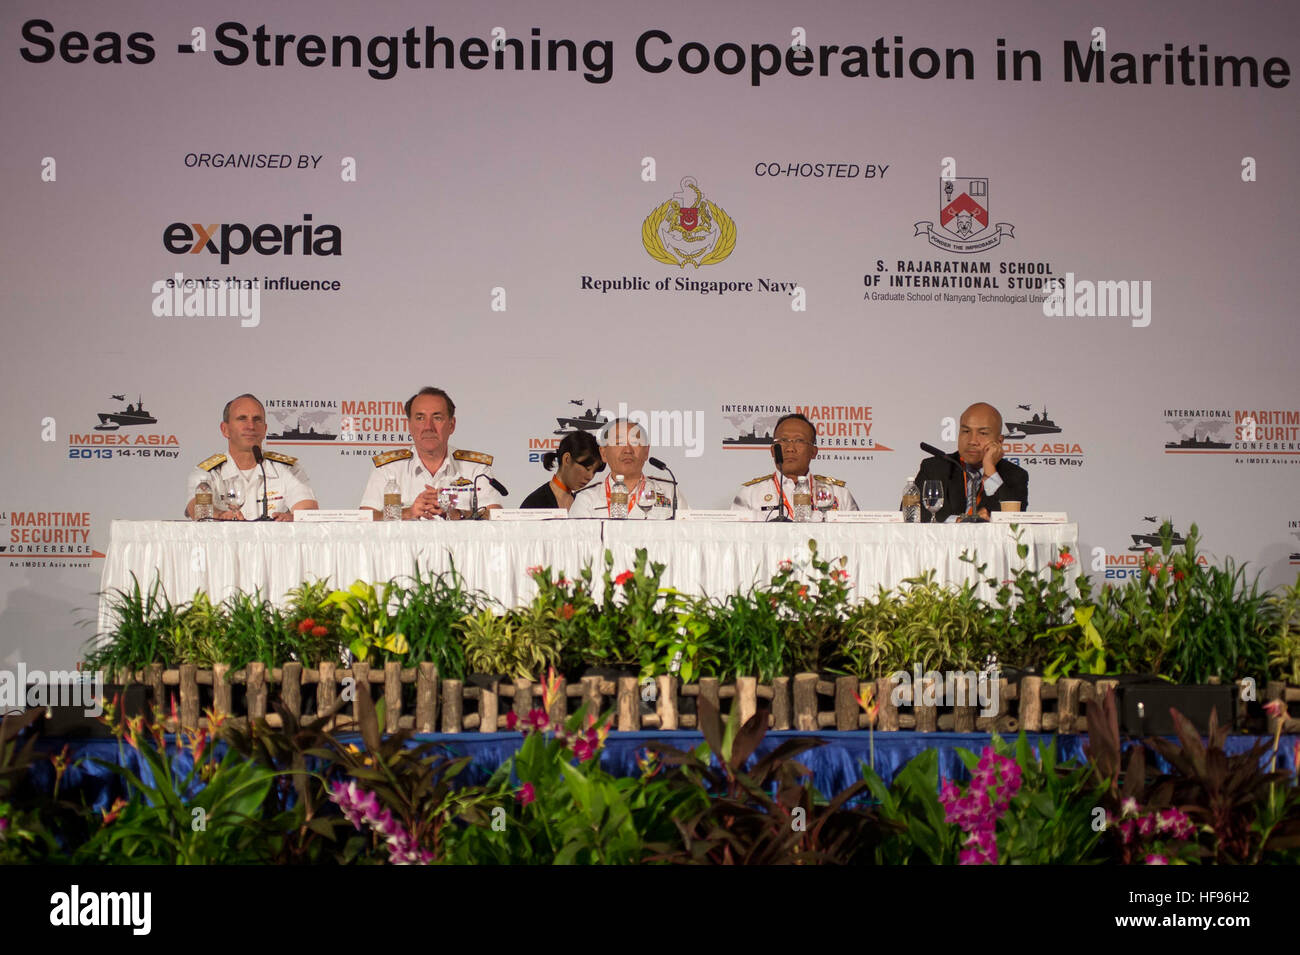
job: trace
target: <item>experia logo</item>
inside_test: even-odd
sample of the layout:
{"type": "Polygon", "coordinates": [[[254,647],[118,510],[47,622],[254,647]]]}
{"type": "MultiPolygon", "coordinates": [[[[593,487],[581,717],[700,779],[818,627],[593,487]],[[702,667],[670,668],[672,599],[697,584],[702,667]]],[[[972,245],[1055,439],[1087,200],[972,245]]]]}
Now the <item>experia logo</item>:
{"type": "Polygon", "coordinates": [[[277,225],[268,223],[252,226],[241,223],[211,224],[174,222],[165,227],[162,238],[164,249],[173,254],[198,254],[204,250],[220,256],[221,264],[228,264],[232,255],[240,256],[252,251],[260,255],[295,254],[324,256],[341,254],[341,229],[333,224],[314,224],[312,214],[304,214],[302,224],[277,225]]]}

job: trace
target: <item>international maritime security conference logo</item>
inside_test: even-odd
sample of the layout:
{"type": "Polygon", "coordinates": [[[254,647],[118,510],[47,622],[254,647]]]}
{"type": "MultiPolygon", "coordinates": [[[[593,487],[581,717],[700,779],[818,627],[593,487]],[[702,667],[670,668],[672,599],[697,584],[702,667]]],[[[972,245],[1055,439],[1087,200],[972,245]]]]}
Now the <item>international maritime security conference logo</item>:
{"type": "Polygon", "coordinates": [[[983,252],[998,246],[1004,236],[1014,238],[1013,224],[1001,222],[991,226],[991,220],[988,178],[940,178],[939,226],[942,231],[937,230],[933,221],[916,222],[914,236],[926,235],[931,245],[949,252],[966,253],[983,252]]]}
{"type": "Polygon", "coordinates": [[[693,176],[681,179],[681,190],[654,210],[643,222],[642,237],[644,248],[656,261],[684,268],[688,263],[696,267],[720,263],[730,256],[736,245],[736,227],[734,222],[720,206],[705,198],[693,176]]]}

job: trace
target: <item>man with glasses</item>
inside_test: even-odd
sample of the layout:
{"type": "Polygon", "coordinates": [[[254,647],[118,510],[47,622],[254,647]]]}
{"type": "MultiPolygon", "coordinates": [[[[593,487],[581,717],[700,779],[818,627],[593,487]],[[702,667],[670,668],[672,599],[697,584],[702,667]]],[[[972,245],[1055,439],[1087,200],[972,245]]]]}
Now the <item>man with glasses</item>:
{"type": "MultiPolygon", "coordinates": [[[[609,473],[603,482],[592,484],[576,493],[569,511],[570,518],[611,518],[611,508],[619,506],[613,501],[613,487],[616,476],[621,476],[629,494],[622,517],[630,519],[666,520],[672,517],[674,488],[668,481],[643,475],[650,453],[649,439],[644,428],[636,422],[617,418],[603,427],[599,440],[601,456],[609,473]]],[[[688,509],[679,487],[676,495],[677,511],[688,509]]]]}
{"type": "Polygon", "coordinates": [[[754,520],[771,520],[783,514],[788,517],[792,515],[794,490],[797,478],[807,475],[816,513],[818,487],[830,491],[833,510],[859,510],[858,505],[843,481],[827,476],[809,474],[811,462],[817,456],[816,427],[803,414],[784,415],[775,425],[772,452],[774,460],[779,460],[779,467],[774,472],[762,475],[744,483],[739,489],[732,504],[732,509],[748,511],[754,520]]]}

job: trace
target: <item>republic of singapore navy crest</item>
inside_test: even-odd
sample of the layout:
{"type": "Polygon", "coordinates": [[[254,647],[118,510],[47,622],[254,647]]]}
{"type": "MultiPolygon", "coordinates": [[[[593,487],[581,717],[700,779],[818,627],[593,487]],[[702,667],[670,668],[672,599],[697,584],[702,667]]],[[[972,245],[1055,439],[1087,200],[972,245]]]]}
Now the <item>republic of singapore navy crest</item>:
{"type": "Polygon", "coordinates": [[[681,179],[681,191],[653,211],[644,221],[642,229],[643,246],[656,261],[684,268],[688,263],[695,267],[716,264],[726,259],[735,248],[736,236],[735,223],[722,208],[705,198],[693,176],[681,179]]]}
{"type": "Polygon", "coordinates": [[[999,245],[1003,235],[1014,238],[1013,224],[1000,222],[990,228],[989,183],[988,178],[940,178],[939,224],[943,231],[936,230],[934,221],[916,222],[914,236],[926,235],[931,245],[949,252],[969,253],[986,251],[999,245]]]}

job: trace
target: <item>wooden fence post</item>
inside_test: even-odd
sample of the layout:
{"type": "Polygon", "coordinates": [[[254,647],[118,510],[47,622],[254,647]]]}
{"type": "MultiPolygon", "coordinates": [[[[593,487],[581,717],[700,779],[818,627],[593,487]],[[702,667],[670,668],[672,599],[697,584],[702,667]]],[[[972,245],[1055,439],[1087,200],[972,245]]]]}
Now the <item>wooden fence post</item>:
{"type": "Polygon", "coordinates": [[[246,699],[247,714],[250,728],[254,721],[265,718],[267,701],[266,669],[265,664],[259,661],[249,663],[247,670],[246,699]]]}
{"type": "Polygon", "coordinates": [[[877,729],[883,732],[898,732],[900,728],[898,709],[894,699],[895,681],[890,677],[881,677],[876,680],[876,700],[879,707],[877,718],[877,729]]]}
{"type": "Polygon", "coordinates": [[[857,677],[851,676],[836,677],[834,699],[835,726],[838,731],[858,730],[858,715],[861,709],[854,696],[859,690],[859,681],[857,677]]]}
{"type": "Polygon", "coordinates": [[[1058,712],[1057,729],[1057,734],[1067,734],[1075,732],[1074,725],[1078,715],[1080,688],[1081,681],[1073,678],[1063,678],[1058,683],[1058,699],[1057,708],[1058,712]]]}
{"type": "Polygon", "coordinates": [[[232,687],[228,677],[230,668],[228,663],[213,663],[213,673],[214,715],[220,718],[229,718],[232,714],[232,687]]]}
{"type": "Polygon", "coordinates": [[[281,700],[283,705],[295,720],[301,720],[302,710],[302,677],[303,667],[301,663],[295,662],[285,663],[282,669],[281,686],[281,700]]]}
{"type": "Polygon", "coordinates": [[[180,716],[182,729],[193,730],[198,728],[200,706],[197,676],[197,666],[193,664],[180,664],[180,716]]]}
{"type": "Polygon", "coordinates": [[[660,718],[659,730],[678,730],[677,683],[676,679],[669,675],[661,675],[656,678],[658,687],[657,712],[660,718]]]}
{"type": "Polygon", "coordinates": [[[632,676],[620,676],[617,682],[617,721],[616,728],[620,731],[634,731],[640,729],[638,684],[636,678],[632,676]]]}
{"type": "Polygon", "coordinates": [[[421,733],[435,733],[437,711],[438,671],[432,662],[422,662],[418,666],[417,681],[416,732],[421,733]]]}
{"type": "Polygon", "coordinates": [[[400,662],[394,661],[386,661],[384,667],[385,732],[394,733],[398,731],[402,707],[401,666],[400,662]]]}
{"type": "Polygon", "coordinates": [[[479,703],[479,733],[495,733],[498,729],[499,701],[498,682],[494,680],[486,687],[481,688],[479,703]]]}
{"type": "Polygon", "coordinates": [[[772,686],[772,729],[777,730],[790,730],[792,723],[792,715],[790,679],[783,676],[774,678],[772,686]]]}
{"type": "Polygon", "coordinates": [[[738,702],[740,724],[744,725],[757,711],[757,679],[753,677],[736,677],[736,694],[738,702]]]}
{"type": "Polygon", "coordinates": [[[462,690],[463,684],[461,680],[445,679],[442,683],[442,724],[444,733],[460,733],[462,728],[463,696],[462,690]]]}
{"type": "Polygon", "coordinates": [[[816,684],[818,679],[816,673],[801,673],[795,675],[793,682],[793,701],[795,729],[802,731],[814,731],[818,729],[816,684]]]}
{"type": "Polygon", "coordinates": [[[1042,732],[1042,705],[1041,698],[1042,678],[1038,676],[1025,676],[1020,679],[1018,698],[1019,702],[1019,721],[1022,729],[1028,732],[1042,732]]]}

